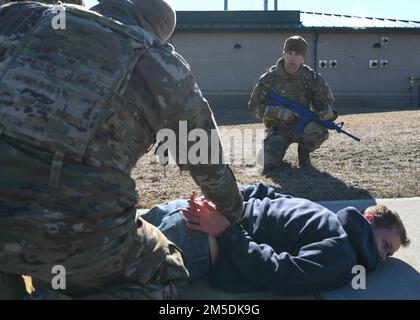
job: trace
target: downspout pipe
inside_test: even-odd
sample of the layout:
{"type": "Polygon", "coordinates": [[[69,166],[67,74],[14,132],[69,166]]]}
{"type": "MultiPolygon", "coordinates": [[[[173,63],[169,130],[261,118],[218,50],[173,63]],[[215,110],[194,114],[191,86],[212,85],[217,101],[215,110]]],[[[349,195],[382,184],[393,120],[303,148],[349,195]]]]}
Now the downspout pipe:
{"type": "Polygon", "coordinates": [[[320,34],[318,29],[316,29],[315,34],[314,52],[314,68],[317,73],[319,68],[318,63],[318,46],[319,38],[320,34]]]}

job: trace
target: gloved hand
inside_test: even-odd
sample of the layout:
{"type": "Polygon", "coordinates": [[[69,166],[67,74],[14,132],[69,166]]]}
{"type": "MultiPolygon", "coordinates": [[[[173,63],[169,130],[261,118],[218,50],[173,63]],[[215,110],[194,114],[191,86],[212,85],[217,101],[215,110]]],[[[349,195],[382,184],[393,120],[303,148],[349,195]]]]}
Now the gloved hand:
{"type": "Polygon", "coordinates": [[[277,109],[277,120],[285,124],[289,124],[295,121],[298,116],[297,114],[288,108],[283,106],[278,106],[277,109]]]}
{"type": "Polygon", "coordinates": [[[266,121],[271,121],[276,123],[281,126],[288,125],[294,122],[298,115],[292,111],[288,108],[283,106],[275,106],[267,105],[269,106],[265,106],[263,110],[264,110],[261,118],[266,121]]]}
{"type": "Polygon", "coordinates": [[[328,139],[329,135],[328,130],[324,127],[317,123],[313,122],[309,122],[306,126],[304,130],[303,137],[303,144],[306,150],[312,152],[319,148],[322,144],[322,143],[328,139]]]}

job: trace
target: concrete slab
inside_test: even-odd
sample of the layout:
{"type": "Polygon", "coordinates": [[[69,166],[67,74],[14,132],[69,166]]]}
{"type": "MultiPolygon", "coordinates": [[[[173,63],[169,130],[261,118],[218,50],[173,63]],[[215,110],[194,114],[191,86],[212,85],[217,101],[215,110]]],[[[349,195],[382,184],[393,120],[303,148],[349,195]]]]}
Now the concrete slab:
{"type": "Polygon", "coordinates": [[[235,294],[219,291],[212,288],[209,284],[208,277],[203,279],[195,282],[189,286],[184,295],[183,299],[186,300],[315,300],[318,298],[314,295],[300,296],[283,296],[277,293],[269,291],[264,291],[247,293],[235,294]]]}
{"type": "Polygon", "coordinates": [[[417,270],[402,260],[395,258],[389,258],[390,260],[383,264],[374,272],[367,277],[366,286],[366,290],[356,290],[352,288],[350,284],[342,288],[332,291],[319,294],[317,298],[324,300],[420,300],[420,278],[417,270]]]}
{"type": "Polygon", "coordinates": [[[330,300],[398,300],[402,299],[409,300],[420,300],[420,279],[419,275],[420,265],[420,198],[411,198],[409,199],[355,200],[343,201],[324,201],[319,203],[335,212],[345,207],[352,206],[362,210],[369,206],[377,204],[383,204],[399,213],[406,227],[408,235],[412,242],[409,248],[402,248],[396,253],[395,257],[391,258],[372,273],[367,276],[366,286],[366,290],[355,290],[349,285],[333,291],[318,294],[299,297],[289,297],[268,291],[242,294],[231,294],[215,290],[208,285],[208,280],[204,279],[195,283],[191,284],[185,295],[184,299],[189,300],[286,300],[294,299],[305,300],[321,299],[330,300]]]}

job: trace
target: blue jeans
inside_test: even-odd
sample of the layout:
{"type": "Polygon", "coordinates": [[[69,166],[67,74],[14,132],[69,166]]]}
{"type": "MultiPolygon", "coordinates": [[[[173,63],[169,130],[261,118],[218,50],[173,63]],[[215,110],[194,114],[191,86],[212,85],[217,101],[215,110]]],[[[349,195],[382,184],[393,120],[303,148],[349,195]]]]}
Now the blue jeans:
{"type": "Polygon", "coordinates": [[[186,200],[176,200],[163,205],[159,205],[152,208],[147,212],[140,216],[146,221],[156,226],[165,236],[182,250],[185,264],[190,274],[190,281],[198,280],[208,274],[210,270],[210,262],[209,243],[208,236],[200,232],[189,230],[186,226],[187,221],[180,210],[189,206],[186,200]]]}

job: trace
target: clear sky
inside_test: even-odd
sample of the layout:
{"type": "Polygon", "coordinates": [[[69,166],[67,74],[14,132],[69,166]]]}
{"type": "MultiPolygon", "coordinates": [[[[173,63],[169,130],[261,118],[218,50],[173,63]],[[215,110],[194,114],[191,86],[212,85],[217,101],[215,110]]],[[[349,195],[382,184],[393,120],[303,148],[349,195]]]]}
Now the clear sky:
{"type": "MultiPolygon", "coordinates": [[[[278,0],[278,6],[279,10],[294,10],[352,15],[393,19],[420,21],[420,0],[348,0],[344,1],[340,0],[278,0]]],[[[201,11],[224,10],[224,0],[167,0],[175,9],[180,11],[189,10],[201,11]]],[[[263,10],[264,4],[264,0],[228,0],[228,10],[263,10]]],[[[85,0],[89,8],[96,3],[96,0],[85,0]]],[[[268,0],[270,10],[274,9],[274,0],[268,0]]]]}

